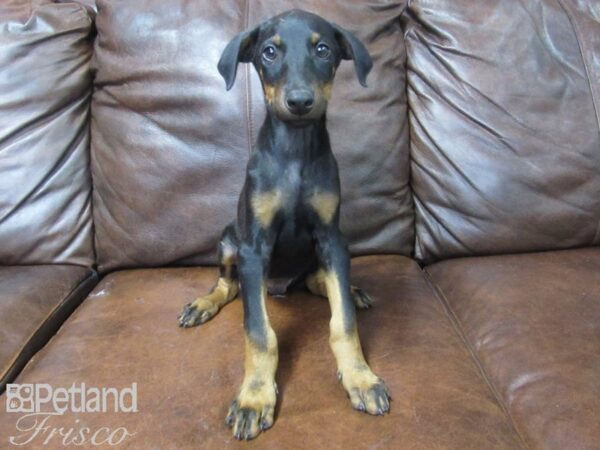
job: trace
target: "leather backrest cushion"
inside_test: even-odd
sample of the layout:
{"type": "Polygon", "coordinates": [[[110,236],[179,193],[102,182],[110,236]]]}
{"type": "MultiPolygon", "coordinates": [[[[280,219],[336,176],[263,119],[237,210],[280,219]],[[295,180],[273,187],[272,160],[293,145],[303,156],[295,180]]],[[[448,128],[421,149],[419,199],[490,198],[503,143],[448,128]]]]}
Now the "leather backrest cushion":
{"type": "Polygon", "coordinates": [[[455,256],[555,249],[600,243],[600,136],[599,132],[600,10],[593,2],[572,2],[564,0],[494,0],[483,2],[464,0],[415,0],[410,2],[403,20],[408,57],[408,84],[411,136],[411,165],[416,214],[416,257],[426,262],[455,256]]]}
{"type": "Polygon", "coordinates": [[[31,17],[33,12],[41,5],[51,3],[51,0],[2,0],[0,3],[0,22],[4,24],[11,22],[25,22],[31,17]]]}
{"type": "Polygon", "coordinates": [[[89,169],[89,103],[92,86],[89,68],[92,52],[90,39],[91,21],[84,7],[74,4],[59,4],[9,1],[0,5],[0,264],[5,265],[58,263],[90,266],[94,263],[91,209],[91,183],[89,169]]]}
{"type": "Polygon", "coordinates": [[[94,67],[96,74],[92,110],[92,167],[94,182],[94,212],[99,269],[103,271],[132,266],[215,263],[216,244],[224,227],[234,219],[250,148],[265,112],[259,79],[249,65],[240,64],[235,86],[228,93],[216,66],[224,46],[238,33],[275,14],[296,7],[311,10],[351,30],[365,42],[374,59],[374,68],[368,79],[369,89],[360,87],[351,62],[343,62],[336,78],[328,118],[334,152],[340,162],[343,194],[342,227],[350,241],[353,253],[411,253],[413,244],[412,202],[408,184],[408,142],[404,70],[405,52],[399,20],[404,5],[400,2],[251,1],[235,0],[218,1],[99,0],[94,67]]]}
{"type": "Polygon", "coordinates": [[[71,3],[75,2],[85,7],[88,11],[91,17],[95,18],[95,13],[96,15],[97,9],[96,0],[52,0],[56,3],[71,3]]]}

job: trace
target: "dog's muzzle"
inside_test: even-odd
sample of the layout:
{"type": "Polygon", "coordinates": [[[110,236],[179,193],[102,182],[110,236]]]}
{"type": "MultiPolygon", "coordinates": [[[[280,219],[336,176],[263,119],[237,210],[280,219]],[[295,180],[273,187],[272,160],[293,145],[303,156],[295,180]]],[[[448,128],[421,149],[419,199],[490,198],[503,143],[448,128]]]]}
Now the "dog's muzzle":
{"type": "Polygon", "coordinates": [[[313,107],[315,102],[314,93],[308,90],[304,89],[295,89],[288,92],[286,98],[285,102],[286,106],[291,113],[295,115],[301,116],[307,114],[311,111],[313,107]]]}

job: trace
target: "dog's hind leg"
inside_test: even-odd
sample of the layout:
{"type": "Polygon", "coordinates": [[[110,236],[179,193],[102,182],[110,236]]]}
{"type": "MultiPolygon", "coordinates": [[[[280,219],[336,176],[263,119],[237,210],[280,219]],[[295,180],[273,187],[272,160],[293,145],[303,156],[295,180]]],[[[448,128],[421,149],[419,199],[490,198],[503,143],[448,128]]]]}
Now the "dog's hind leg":
{"type": "MultiPolygon", "coordinates": [[[[310,292],[315,295],[327,298],[326,279],[325,280],[326,274],[322,269],[319,269],[308,275],[305,280],[305,285],[310,292]]],[[[351,285],[350,288],[352,300],[358,309],[369,309],[373,304],[371,297],[361,288],[351,285]]]]}
{"type": "Polygon", "coordinates": [[[207,296],[197,298],[194,302],[186,304],[178,319],[180,327],[191,327],[204,323],[214,316],[225,305],[237,297],[239,290],[239,285],[237,273],[237,252],[238,246],[233,226],[229,225],[224,231],[220,241],[218,254],[220,266],[220,275],[216,284],[207,296]]]}

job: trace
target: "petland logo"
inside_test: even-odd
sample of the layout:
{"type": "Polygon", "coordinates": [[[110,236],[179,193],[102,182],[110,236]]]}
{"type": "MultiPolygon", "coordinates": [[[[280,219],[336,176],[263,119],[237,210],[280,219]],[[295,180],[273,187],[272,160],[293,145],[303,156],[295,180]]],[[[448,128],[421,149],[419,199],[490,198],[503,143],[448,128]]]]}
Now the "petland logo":
{"type": "Polygon", "coordinates": [[[83,383],[65,388],[61,387],[55,388],[48,384],[8,384],[6,391],[6,412],[11,413],[22,413],[15,422],[17,434],[9,437],[9,442],[17,447],[40,442],[44,445],[60,443],[64,446],[96,446],[105,445],[116,446],[135,434],[124,427],[119,427],[112,430],[106,426],[95,429],[80,425],[81,419],[74,419],[72,427],[59,426],[54,428],[51,423],[53,417],[64,415],[66,412],[78,414],[85,413],[138,413],[137,400],[137,383],[133,383],[130,387],[119,389],[112,387],[106,388],[88,387],[83,383]]]}

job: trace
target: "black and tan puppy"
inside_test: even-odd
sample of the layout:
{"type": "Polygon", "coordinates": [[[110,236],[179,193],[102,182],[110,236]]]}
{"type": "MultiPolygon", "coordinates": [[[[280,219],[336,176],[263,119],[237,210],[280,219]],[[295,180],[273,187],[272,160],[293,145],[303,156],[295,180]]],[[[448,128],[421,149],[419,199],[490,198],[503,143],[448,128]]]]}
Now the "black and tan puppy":
{"type": "Polygon", "coordinates": [[[328,298],[331,307],[330,344],[337,362],[338,375],[355,409],[373,414],[383,414],[389,410],[389,394],[382,380],[372,372],[365,360],[357,332],[355,306],[368,307],[371,301],[364,292],[349,283],[349,255],[347,245],[339,229],[340,184],[337,164],[330,146],[325,114],[336,70],[342,59],[353,60],[359,82],[366,87],[366,77],[372,66],[371,58],[362,43],[350,33],[316,15],[293,9],[234,37],[225,49],[217,66],[229,90],[234,83],[239,62],[253,63],[261,78],[267,107],[267,115],[248,163],[245,183],[240,196],[236,221],[225,229],[219,246],[220,276],[212,292],[185,306],[179,319],[181,327],[189,327],[203,323],[215,315],[220,308],[237,296],[239,282],[244,306],[245,349],[245,376],[240,390],[230,409],[226,420],[237,439],[251,439],[272,425],[277,392],[275,377],[278,360],[277,340],[269,321],[265,305],[268,277],[286,278],[301,282],[312,292],[328,298]]]}

